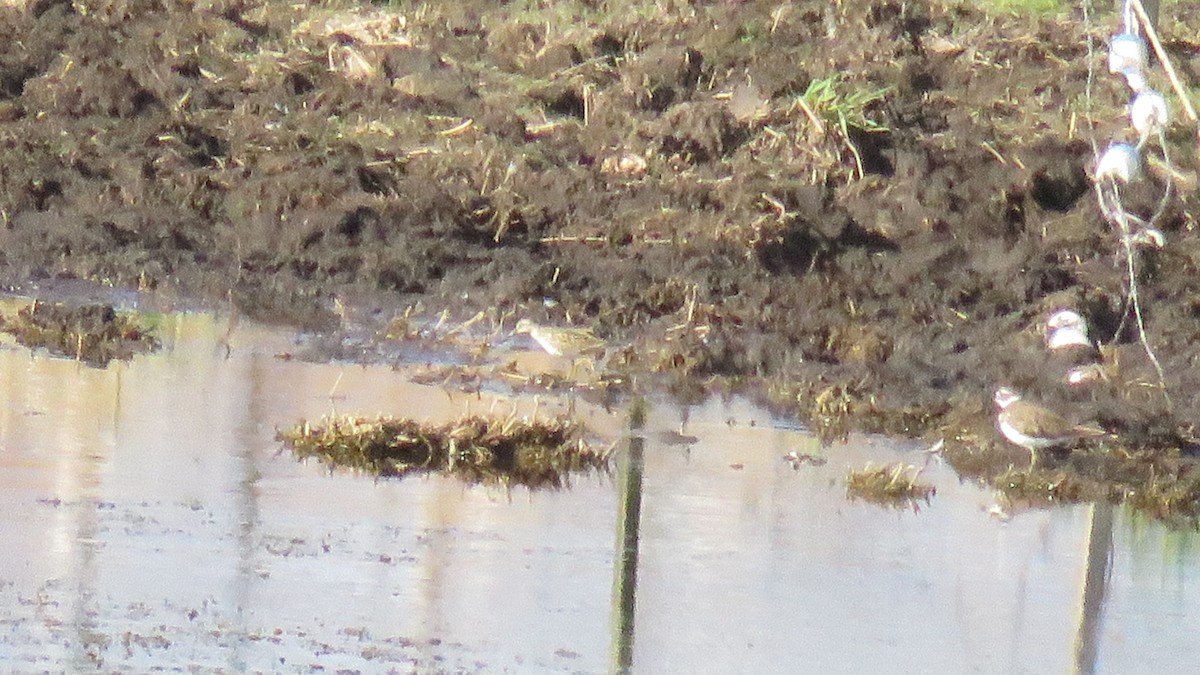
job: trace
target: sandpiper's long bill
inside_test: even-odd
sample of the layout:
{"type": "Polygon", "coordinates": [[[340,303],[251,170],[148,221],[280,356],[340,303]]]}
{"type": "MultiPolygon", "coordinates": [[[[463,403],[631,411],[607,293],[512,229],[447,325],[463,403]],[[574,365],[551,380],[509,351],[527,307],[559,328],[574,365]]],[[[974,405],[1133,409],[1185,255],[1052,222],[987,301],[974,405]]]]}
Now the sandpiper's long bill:
{"type": "Polygon", "coordinates": [[[1036,450],[1063,445],[1084,438],[1104,435],[1104,431],[1094,427],[1073,424],[1054,412],[1023,400],[1020,394],[1007,387],[1001,387],[995,391],[994,400],[999,409],[997,417],[997,427],[1007,440],[1031,452],[1031,467],[1036,461],[1036,450]]]}

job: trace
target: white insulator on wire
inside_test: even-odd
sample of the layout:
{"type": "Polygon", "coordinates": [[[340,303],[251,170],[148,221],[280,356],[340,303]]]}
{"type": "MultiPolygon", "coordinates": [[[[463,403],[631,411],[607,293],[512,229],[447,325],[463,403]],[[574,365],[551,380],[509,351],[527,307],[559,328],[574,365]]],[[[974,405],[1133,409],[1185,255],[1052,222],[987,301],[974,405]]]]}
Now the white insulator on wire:
{"type": "Polygon", "coordinates": [[[1159,93],[1152,90],[1144,90],[1137,94],[1132,100],[1129,107],[1130,119],[1133,127],[1143,139],[1151,135],[1156,134],[1165,130],[1170,121],[1169,108],[1166,99],[1159,93]]]}
{"type": "Polygon", "coordinates": [[[1088,347],[1092,346],[1088,333],[1088,326],[1085,318],[1073,309],[1067,308],[1056,311],[1046,319],[1046,345],[1051,351],[1055,351],[1076,346],[1088,347]]]}
{"type": "Polygon", "coordinates": [[[1106,180],[1127,183],[1137,177],[1140,171],[1140,159],[1137,149],[1132,145],[1125,143],[1112,143],[1100,157],[1095,170],[1095,178],[1097,182],[1106,180]]]}
{"type": "Polygon", "coordinates": [[[1147,90],[1148,86],[1144,73],[1137,70],[1126,70],[1121,73],[1130,89],[1135,93],[1147,90]]]}
{"type": "Polygon", "coordinates": [[[1112,37],[1110,41],[1108,60],[1110,73],[1117,74],[1132,70],[1140,73],[1146,71],[1148,64],[1148,48],[1146,43],[1141,37],[1128,33],[1122,33],[1112,37]]]}

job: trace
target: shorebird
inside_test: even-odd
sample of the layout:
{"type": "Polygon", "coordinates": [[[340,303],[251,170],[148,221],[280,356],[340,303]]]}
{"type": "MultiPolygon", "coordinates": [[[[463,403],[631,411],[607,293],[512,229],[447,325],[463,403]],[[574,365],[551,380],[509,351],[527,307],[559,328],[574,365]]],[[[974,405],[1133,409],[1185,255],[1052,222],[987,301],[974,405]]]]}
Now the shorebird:
{"type": "Polygon", "coordinates": [[[520,319],[514,329],[513,334],[528,334],[543,350],[552,355],[574,357],[599,353],[604,351],[606,342],[594,335],[589,329],[543,326],[528,319],[520,319]]]}
{"type": "Polygon", "coordinates": [[[994,394],[994,400],[999,409],[997,417],[997,427],[1007,440],[1030,451],[1031,458],[1030,469],[1035,465],[1037,450],[1064,445],[1083,438],[1104,435],[1104,431],[1097,428],[1073,424],[1054,412],[1023,400],[1020,394],[1007,387],[999,387],[994,394]]]}
{"type": "Polygon", "coordinates": [[[513,330],[513,334],[528,334],[544,351],[553,356],[571,358],[572,364],[568,379],[573,378],[578,359],[588,357],[593,358],[603,354],[607,346],[606,342],[587,329],[577,328],[542,326],[528,319],[521,319],[513,330]]]}

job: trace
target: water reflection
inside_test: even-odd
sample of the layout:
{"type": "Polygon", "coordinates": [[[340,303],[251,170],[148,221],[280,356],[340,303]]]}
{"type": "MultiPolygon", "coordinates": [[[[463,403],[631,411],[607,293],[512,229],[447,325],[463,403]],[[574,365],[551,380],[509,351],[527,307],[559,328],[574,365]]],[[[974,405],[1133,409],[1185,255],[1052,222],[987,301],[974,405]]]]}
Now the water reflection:
{"type": "Polygon", "coordinates": [[[1103,503],[1090,506],[1090,521],[1082,588],[1079,618],[1079,630],[1075,646],[1075,672],[1082,675],[1095,673],[1100,642],[1100,631],[1103,606],[1109,574],[1112,549],[1113,509],[1111,504],[1103,503]]]}
{"type": "Polygon", "coordinates": [[[613,612],[614,672],[628,672],[632,667],[635,628],[638,550],[640,535],[642,485],[644,466],[644,438],[635,435],[628,438],[628,447],[619,472],[620,480],[619,510],[617,516],[617,535],[614,570],[613,612]]]}
{"type": "MultiPolygon", "coordinates": [[[[0,351],[0,663],[11,671],[149,670],[169,666],[215,671],[339,669],[495,672],[962,672],[1137,672],[1152,652],[1156,669],[1187,667],[1200,645],[1193,629],[1200,606],[1200,564],[1193,532],[1171,531],[1123,510],[1100,506],[1024,512],[1003,523],[989,514],[992,496],[935,465],[927,474],[939,493],[919,515],[848,502],[841,484],[847,468],[913,458],[914,448],[863,440],[826,450],[741,400],[715,401],[682,412],[660,404],[632,439],[621,418],[579,403],[579,412],[596,432],[625,444],[614,475],[580,478],[570,490],[532,493],[472,487],[433,476],[392,482],[330,472],[279,454],[274,429],[331,413],[392,414],[436,421],[492,408],[492,400],[417,385],[392,368],[304,364],[274,358],[294,348],[289,336],[243,324],[231,335],[228,357],[220,342],[228,324],[208,314],[184,314],[165,319],[164,352],[99,371],[6,345],[0,351]],[[827,464],[793,467],[782,458],[792,452],[825,456],[827,464]]],[[[496,404],[530,414],[533,398],[496,404]]]]}

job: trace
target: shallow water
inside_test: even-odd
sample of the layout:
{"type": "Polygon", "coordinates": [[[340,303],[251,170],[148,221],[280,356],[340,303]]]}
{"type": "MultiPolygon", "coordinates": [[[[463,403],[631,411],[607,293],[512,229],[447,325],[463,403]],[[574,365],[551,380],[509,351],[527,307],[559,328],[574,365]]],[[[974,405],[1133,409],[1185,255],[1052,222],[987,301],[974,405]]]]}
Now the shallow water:
{"type": "Polygon", "coordinates": [[[359,670],[366,672],[607,672],[627,666],[634,672],[1160,672],[1192,665],[1200,645],[1200,565],[1194,533],[1171,531],[1120,509],[1084,506],[1019,512],[1003,520],[990,511],[995,499],[932,460],[925,474],[939,492],[918,514],[848,501],[841,483],[847,468],[900,459],[921,465],[920,447],[864,439],[823,450],[809,437],[735,398],[683,411],[665,404],[651,410],[644,439],[625,440],[621,416],[577,404],[592,429],[622,446],[612,475],[577,478],[570,490],[532,493],[473,487],[435,477],[380,481],[296,462],[275,440],[275,429],[332,412],[403,415],[437,421],[470,411],[551,410],[562,402],[501,401],[412,384],[407,371],[380,366],[316,365],[275,358],[296,347],[289,335],[243,323],[233,335],[231,353],[218,345],[227,322],[211,314],[178,314],[163,319],[164,351],[100,371],[7,344],[0,351],[0,665],[12,672],[186,670],[200,672],[359,670]],[[794,470],[782,457],[792,450],[824,455],[829,463],[794,470]]]}

